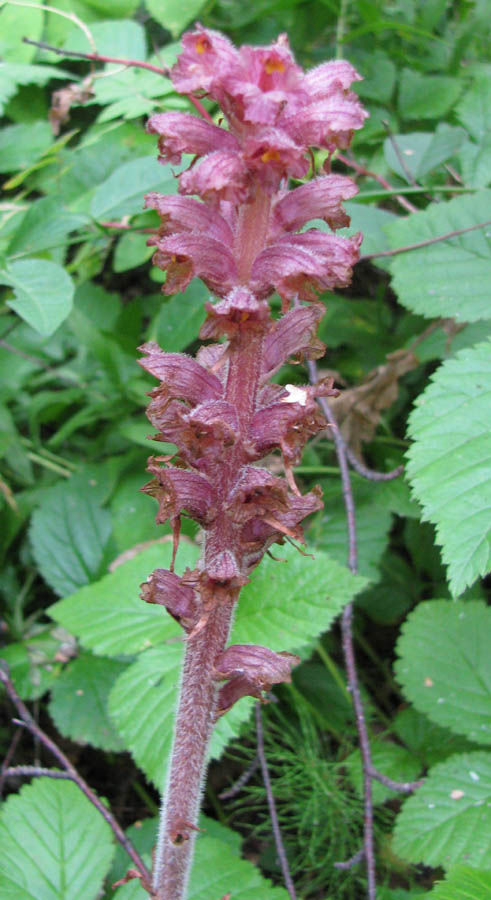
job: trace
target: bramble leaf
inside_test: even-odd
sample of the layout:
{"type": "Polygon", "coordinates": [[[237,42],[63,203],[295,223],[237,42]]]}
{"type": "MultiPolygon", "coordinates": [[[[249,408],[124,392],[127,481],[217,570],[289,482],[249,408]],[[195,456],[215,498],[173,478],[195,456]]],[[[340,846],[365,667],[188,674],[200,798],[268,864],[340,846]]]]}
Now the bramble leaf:
{"type": "Polygon", "coordinates": [[[491,657],[489,650],[491,643],[491,610],[480,601],[454,602],[443,600],[432,600],[418,605],[405,622],[397,647],[399,658],[395,665],[395,671],[407,697],[419,711],[426,714],[434,722],[479,743],[491,744],[491,657]]]}
{"type": "Polygon", "coordinates": [[[437,884],[427,896],[429,900],[487,900],[491,895],[491,872],[480,870],[464,865],[454,867],[445,880],[437,884]]]}
{"type": "Polygon", "coordinates": [[[0,271],[0,283],[8,284],[14,289],[15,299],[7,301],[7,305],[38,332],[43,336],[51,336],[71,312],[73,303],[74,285],[70,276],[61,266],[49,260],[41,259],[26,259],[10,262],[5,270],[0,271]]]}
{"type": "Polygon", "coordinates": [[[114,849],[110,828],[99,813],[76,785],[68,781],[40,778],[32,784],[24,786],[18,795],[11,795],[5,803],[0,821],[0,892],[11,900],[55,900],[86,900],[97,897],[111,861],[114,849]]]}
{"type": "Polygon", "coordinates": [[[489,825],[489,806],[491,799],[491,754],[484,752],[455,755],[431,769],[424,783],[413,796],[406,800],[397,820],[394,835],[394,851],[403,858],[415,863],[423,862],[434,867],[441,865],[447,869],[461,863],[487,870],[491,868],[491,829],[489,825]]]}
{"type": "MultiPolygon", "coordinates": [[[[490,318],[489,299],[487,283],[491,259],[491,225],[396,256],[391,264],[392,282],[400,303],[412,311],[426,317],[453,317],[459,322],[471,322],[490,318]]],[[[469,196],[458,197],[446,202],[431,205],[426,211],[414,213],[385,227],[391,247],[395,249],[439,237],[454,231],[490,221],[491,190],[481,190],[469,196]]]]}
{"type": "Polygon", "coordinates": [[[469,349],[464,349],[437,370],[430,385],[418,399],[409,421],[409,433],[414,442],[408,452],[407,474],[415,496],[423,506],[424,517],[436,526],[438,543],[442,546],[442,559],[447,566],[451,590],[457,596],[478,577],[486,575],[491,569],[491,525],[489,513],[491,506],[491,436],[488,426],[491,391],[491,340],[469,349]]]}

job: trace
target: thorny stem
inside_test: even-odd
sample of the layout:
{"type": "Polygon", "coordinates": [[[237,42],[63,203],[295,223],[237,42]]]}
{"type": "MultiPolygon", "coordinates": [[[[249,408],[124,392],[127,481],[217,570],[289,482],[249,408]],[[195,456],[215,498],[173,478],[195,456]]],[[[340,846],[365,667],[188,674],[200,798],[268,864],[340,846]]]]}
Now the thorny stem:
{"type": "Polygon", "coordinates": [[[257,751],[261,767],[262,775],[265,787],[268,805],[277,853],[286,887],[290,896],[291,900],[296,900],[296,894],[289,868],[288,861],[282,838],[277,814],[275,801],[265,754],[263,729],[262,722],[261,706],[258,701],[255,708],[257,739],[257,751]]]}
{"type": "Polygon", "coordinates": [[[68,758],[54,742],[37,724],[18,694],[10,678],[7,664],[0,662],[0,681],[4,686],[9,697],[19,713],[20,719],[14,720],[15,724],[25,727],[60,763],[67,777],[74,781],[87,798],[96,808],[111,828],[116,838],[125,850],[140,873],[142,878],[142,882],[149,883],[150,874],[140,856],[113,815],[96,795],[70,762],[68,758]]]}

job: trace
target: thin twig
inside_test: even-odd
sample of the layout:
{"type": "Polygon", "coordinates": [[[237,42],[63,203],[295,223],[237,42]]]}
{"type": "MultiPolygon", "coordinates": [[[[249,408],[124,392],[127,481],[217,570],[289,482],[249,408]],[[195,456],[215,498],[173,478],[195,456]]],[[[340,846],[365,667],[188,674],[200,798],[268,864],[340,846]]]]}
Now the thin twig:
{"type": "Polygon", "coordinates": [[[55,779],[70,780],[74,781],[73,777],[69,772],[38,766],[21,765],[13,767],[9,767],[2,773],[4,778],[23,777],[47,777],[55,779]]]}
{"type": "Polygon", "coordinates": [[[357,457],[349,446],[342,438],[344,444],[347,457],[350,464],[355,471],[367,480],[377,482],[391,481],[398,477],[403,473],[405,467],[401,464],[388,472],[380,472],[369,468],[361,461],[357,457]]]}
{"type": "MultiPolygon", "coordinates": [[[[387,191],[394,193],[395,189],[390,184],[384,177],[372,171],[341,154],[338,154],[336,158],[345,165],[355,170],[359,174],[371,178],[376,181],[387,191]]],[[[395,192],[395,198],[402,207],[407,211],[412,213],[418,211],[416,207],[401,194],[395,192]]]]}
{"type": "Polygon", "coordinates": [[[14,755],[23,732],[21,728],[17,728],[12,737],[12,739],[1,768],[0,775],[0,800],[3,794],[4,780],[7,776],[7,772],[14,755]]]}
{"type": "Polygon", "coordinates": [[[334,865],[335,868],[341,870],[348,870],[359,864],[363,860],[364,856],[364,850],[362,847],[357,853],[347,860],[343,862],[335,862],[334,865]]]}
{"type": "Polygon", "coordinates": [[[236,796],[249,781],[255,772],[259,764],[259,755],[256,753],[255,757],[247,768],[235,782],[231,786],[231,787],[223,791],[217,796],[222,800],[230,799],[236,796]]]}
{"type": "Polygon", "coordinates": [[[95,52],[95,42],[92,34],[88,26],[75,13],[62,10],[50,6],[32,2],[25,2],[25,0],[8,0],[8,5],[21,7],[38,9],[46,13],[52,13],[62,17],[70,21],[83,31],[90,45],[95,52]]]}
{"type": "Polygon", "coordinates": [[[465,228],[455,230],[440,236],[395,249],[382,251],[375,253],[363,255],[359,258],[362,260],[383,257],[388,257],[416,250],[436,243],[445,241],[463,234],[491,225],[491,220],[485,222],[476,224],[465,228]]]}
{"type": "Polygon", "coordinates": [[[125,850],[140,873],[146,883],[150,883],[150,874],[145,864],[117,821],[110,811],[97,796],[73,766],[66,755],[38,725],[19,696],[9,676],[9,670],[4,661],[0,661],[0,681],[4,686],[9,697],[19,713],[20,719],[13,719],[14,723],[25,727],[58,761],[63,769],[100,813],[111,828],[116,838],[125,850]]]}
{"type": "Polygon", "coordinates": [[[276,848],[286,887],[290,896],[291,900],[296,900],[296,894],[293,882],[290,874],[288,862],[282,838],[277,815],[275,802],[264,749],[264,740],[262,724],[261,706],[258,701],[255,708],[257,735],[257,750],[267,797],[268,804],[276,848]]]}
{"type": "Polygon", "coordinates": [[[408,794],[412,793],[423,785],[424,779],[417,780],[410,782],[402,782],[396,781],[385,775],[372,766],[369,771],[371,777],[392,790],[402,793],[408,794]]]}
{"type": "Polygon", "coordinates": [[[406,161],[403,156],[398,144],[393,134],[388,121],[386,120],[382,120],[382,124],[386,130],[388,138],[390,142],[398,161],[409,183],[414,187],[420,187],[420,186],[408,166],[406,161]]]}
{"type": "MultiPolygon", "coordinates": [[[[61,56],[83,59],[93,62],[98,62],[118,64],[125,67],[142,68],[164,77],[170,78],[170,69],[167,67],[161,67],[148,63],[142,61],[101,55],[96,52],[92,53],[87,53],[64,50],[53,46],[44,42],[40,42],[24,37],[23,42],[55,53],[61,56]]],[[[195,97],[191,94],[187,94],[188,99],[192,103],[199,114],[208,121],[212,123],[212,118],[199,99],[195,97]]]]}

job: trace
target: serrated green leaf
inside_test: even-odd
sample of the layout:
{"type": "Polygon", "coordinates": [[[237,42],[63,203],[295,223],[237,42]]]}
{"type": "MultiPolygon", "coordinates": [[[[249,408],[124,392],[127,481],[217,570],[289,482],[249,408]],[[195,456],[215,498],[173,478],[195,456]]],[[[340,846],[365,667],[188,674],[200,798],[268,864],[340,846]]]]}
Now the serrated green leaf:
{"type": "MultiPolygon", "coordinates": [[[[273,886],[270,881],[264,878],[257,867],[248,861],[241,858],[235,850],[236,835],[228,829],[221,827],[217,829],[217,824],[204,817],[200,825],[211,832],[197,836],[194,861],[187,894],[187,900],[217,900],[233,888],[233,900],[289,900],[285,888],[273,886]]],[[[114,900],[146,900],[147,896],[137,882],[133,882],[118,888],[114,895],[114,900]]],[[[139,841],[138,848],[145,860],[150,862],[150,853],[155,841],[155,830],[145,822],[145,841],[139,841]]],[[[121,864],[117,876],[122,877],[127,869],[121,864]]],[[[130,828],[131,838],[135,836],[135,830],[130,828]]]]}
{"type": "MultiPolygon", "coordinates": [[[[371,742],[372,762],[377,770],[386,776],[400,782],[409,782],[415,780],[421,773],[421,762],[404,748],[396,744],[381,740],[371,742]]],[[[363,797],[363,778],[362,763],[360,751],[356,750],[343,761],[348,771],[349,777],[359,795],[363,797]]],[[[379,805],[395,797],[394,791],[374,779],[372,783],[372,795],[374,804],[379,805]]]]}
{"type": "Polygon", "coordinates": [[[444,881],[437,884],[427,896],[429,900],[488,900],[491,895],[491,872],[480,870],[463,865],[455,866],[444,881]]]}
{"type": "MultiPolygon", "coordinates": [[[[230,643],[258,643],[279,651],[297,649],[328,628],[332,620],[352,598],[363,579],[353,577],[345,567],[337,564],[321,551],[316,551],[314,561],[302,557],[290,547],[286,552],[287,563],[278,563],[268,558],[252,574],[250,582],[241,593],[230,643]]],[[[109,704],[110,712],[126,745],[148,777],[161,787],[165,778],[165,770],[172,740],[172,727],[182,660],[182,645],[169,646],[146,652],[118,680],[111,693],[109,704]]],[[[243,722],[248,718],[252,703],[251,699],[242,699],[227,715],[220,719],[212,737],[210,757],[218,757],[228,742],[237,735],[243,722]]]]}
{"type": "Polygon", "coordinates": [[[111,530],[110,515],[101,505],[95,489],[81,477],[74,475],[68,483],[59,483],[47,490],[39,507],[33,514],[30,532],[31,543],[35,559],[44,578],[60,596],[65,596],[100,575],[111,530]]]}
{"type": "Polygon", "coordinates": [[[7,255],[32,254],[44,250],[54,248],[64,243],[69,233],[83,226],[87,221],[87,217],[72,212],[63,206],[59,197],[44,197],[31,205],[14,235],[7,249],[7,255]]]}
{"type": "Polygon", "coordinates": [[[398,712],[393,721],[393,730],[399,739],[427,768],[445,760],[454,753],[470,752],[479,749],[464,737],[457,735],[438,725],[412,707],[408,707],[398,712]]]}
{"type": "Polygon", "coordinates": [[[70,276],[59,264],[43,259],[28,259],[10,262],[7,269],[0,271],[0,282],[9,285],[14,289],[15,299],[7,301],[7,305],[12,309],[42,336],[50,336],[69,315],[73,304],[74,285],[70,276]]]}
{"type": "Polygon", "coordinates": [[[414,442],[408,452],[407,475],[414,493],[424,510],[424,517],[436,526],[438,543],[442,546],[442,559],[447,566],[451,590],[457,596],[478,577],[486,575],[491,569],[491,525],[489,513],[491,506],[491,436],[488,426],[491,390],[491,340],[470,349],[464,349],[437,370],[430,385],[418,399],[409,420],[409,433],[414,442]]]}
{"type": "MultiPolygon", "coordinates": [[[[470,322],[491,318],[487,285],[491,261],[491,226],[488,226],[396,256],[391,265],[394,289],[401,304],[416,313],[428,317],[453,317],[460,322],[470,322]]],[[[425,211],[414,213],[385,227],[392,248],[399,248],[442,236],[457,230],[488,222],[490,218],[491,190],[482,190],[471,196],[464,196],[432,205],[425,211]]]]}
{"type": "Polygon", "coordinates": [[[109,693],[116,680],[127,667],[127,663],[83,653],[79,658],[68,664],[52,685],[49,711],[60,734],[82,744],[90,744],[101,749],[117,751],[123,749],[122,742],[115,730],[109,717],[107,706],[109,693]]]}
{"type": "Polygon", "coordinates": [[[457,602],[433,600],[419,604],[407,619],[397,645],[398,660],[395,666],[396,674],[407,696],[418,710],[426,714],[436,723],[479,743],[491,744],[491,655],[489,651],[491,644],[491,609],[479,601],[457,602]]]}
{"type": "Polygon", "coordinates": [[[51,144],[54,138],[48,123],[39,121],[34,123],[13,125],[2,129],[0,136],[0,172],[6,172],[17,171],[34,163],[51,144]]]}
{"type": "Polygon", "coordinates": [[[152,156],[146,156],[124,163],[114,170],[108,178],[97,187],[91,202],[90,212],[94,218],[102,220],[112,219],[127,215],[131,215],[143,211],[144,194],[150,191],[158,191],[164,194],[174,194],[177,189],[177,179],[152,156]]]}
{"type": "Polygon", "coordinates": [[[204,4],[204,0],[189,0],[185,3],[180,2],[180,0],[165,0],[165,4],[159,0],[145,0],[145,4],[152,17],[158,22],[175,37],[178,37],[187,25],[196,18],[204,4]]]}
{"type": "Polygon", "coordinates": [[[491,791],[491,753],[478,752],[453,756],[430,770],[424,783],[413,796],[406,801],[397,819],[394,835],[394,851],[405,859],[417,863],[421,862],[434,867],[441,865],[447,869],[462,863],[486,870],[491,869],[491,819],[490,815],[491,791]]]}
{"type": "Polygon", "coordinates": [[[91,900],[97,896],[111,861],[114,849],[110,829],[99,813],[74,783],[39,777],[32,785],[24,786],[18,795],[11,795],[4,806],[0,822],[0,892],[11,900],[68,900],[91,900]]]}
{"type": "MultiPolygon", "coordinates": [[[[172,554],[171,543],[157,543],[118,567],[95,584],[87,586],[49,608],[49,614],[79,638],[82,645],[98,654],[111,656],[130,655],[155,646],[167,640],[181,635],[181,629],[163,608],[143,603],[139,597],[141,584],[155,568],[169,568],[172,554]]],[[[199,550],[194,546],[181,541],[175,570],[180,574],[187,566],[194,567],[199,550]]]]}

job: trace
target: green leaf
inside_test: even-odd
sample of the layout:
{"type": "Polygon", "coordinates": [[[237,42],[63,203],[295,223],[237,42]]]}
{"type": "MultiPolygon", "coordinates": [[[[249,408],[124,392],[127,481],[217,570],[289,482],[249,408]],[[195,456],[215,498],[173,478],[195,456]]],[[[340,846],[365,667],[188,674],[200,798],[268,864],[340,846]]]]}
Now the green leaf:
{"type": "MultiPolygon", "coordinates": [[[[181,634],[181,629],[163,608],[143,603],[139,596],[141,584],[155,568],[169,568],[172,554],[171,542],[155,544],[118,567],[95,584],[85,587],[49,608],[51,616],[79,638],[82,645],[98,654],[112,656],[129,655],[157,645],[181,634]]],[[[195,546],[181,542],[177,559],[176,570],[179,574],[188,566],[193,567],[199,553],[195,546]]]]}
{"type": "Polygon", "coordinates": [[[395,853],[414,863],[422,862],[433,867],[442,866],[448,869],[462,863],[487,870],[491,868],[491,833],[489,813],[491,798],[491,754],[478,752],[453,756],[430,770],[424,783],[413,796],[406,801],[396,821],[393,846],[395,853]]]}
{"type": "MultiPolygon", "coordinates": [[[[119,17],[109,21],[96,22],[90,25],[90,31],[92,35],[99,55],[145,61],[147,54],[146,41],[144,29],[139,22],[126,20],[138,5],[138,0],[95,0],[84,0],[92,7],[102,12],[107,19],[111,16],[119,17]]],[[[64,43],[62,49],[82,53],[92,52],[86,34],[78,27],[74,27],[64,43]]]]}
{"type": "Polygon", "coordinates": [[[39,121],[31,124],[21,124],[4,127],[0,135],[0,172],[17,171],[33,164],[53,142],[53,136],[49,124],[39,121]]]}
{"type": "Polygon", "coordinates": [[[427,896],[429,900],[487,900],[491,895],[491,872],[480,870],[464,865],[455,866],[443,882],[439,882],[427,896]]]}
{"type": "Polygon", "coordinates": [[[416,180],[421,179],[438,166],[452,157],[462,144],[465,138],[465,132],[460,128],[453,128],[442,122],[438,127],[435,132],[427,133],[416,132],[402,135],[394,135],[392,139],[386,138],[384,145],[384,155],[387,163],[393,171],[410,184],[407,172],[416,180]],[[405,169],[402,165],[394,146],[395,141],[400,155],[404,159],[405,169]]]}
{"type": "Polygon", "coordinates": [[[167,0],[163,3],[159,0],[145,0],[145,5],[153,18],[162,25],[165,29],[171,33],[174,38],[179,36],[186,26],[195,19],[204,5],[204,0],[189,0],[185,3],[180,2],[180,0],[167,0]]]}
{"type": "Polygon", "coordinates": [[[42,259],[27,259],[11,262],[6,270],[0,271],[0,281],[14,288],[15,300],[8,300],[6,304],[38,332],[43,336],[51,336],[72,310],[74,287],[72,279],[62,267],[50,261],[42,259]]]}
{"type": "Polygon", "coordinates": [[[419,604],[407,619],[397,645],[398,660],[395,667],[396,674],[408,698],[420,712],[425,713],[434,722],[479,743],[491,744],[491,656],[489,649],[491,642],[491,610],[480,601],[456,602],[441,600],[433,600],[419,604]]]}
{"type": "Polygon", "coordinates": [[[119,273],[131,269],[135,268],[145,263],[151,257],[154,252],[154,248],[147,246],[148,235],[142,234],[135,232],[128,232],[119,239],[115,249],[113,265],[114,271],[119,273]]]}
{"type": "Polygon", "coordinates": [[[40,506],[33,514],[30,535],[33,553],[42,575],[57,594],[65,596],[100,575],[106,548],[111,531],[110,515],[101,505],[95,487],[80,476],[73,476],[68,483],[59,483],[46,491],[40,506]]]}
{"type": "MultiPolygon", "coordinates": [[[[351,219],[349,228],[340,230],[339,235],[348,236],[359,232],[363,233],[362,253],[366,254],[377,253],[389,248],[387,237],[383,227],[398,219],[393,212],[383,209],[379,209],[372,205],[368,205],[354,201],[349,201],[344,204],[347,213],[351,219]]],[[[322,221],[323,230],[329,232],[328,226],[322,221]]],[[[321,227],[318,221],[315,227],[321,227]]]]}
{"type": "Polygon", "coordinates": [[[425,76],[412,69],[403,69],[400,78],[398,103],[400,114],[404,119],[426,119],[441,118],[455,104],[462,90],[461,83],[458,79],[439,75],[425,76]]]}
{"type": "Polygon", "coordinates": [[[63,244],[70,233],[86,224],[87,217],[72,212],[62,205],[61,197],[46,197],[37,201],[30,206],[19,227],[16,231],[7,249],[7,255],[32,254],[44,250],[58,247],[63,244]]]}
{"type": "Polygon", "coordinates": [[[462,736],[453,734],[446,729],[436,724],[412,707],[408,707],[398,712],[393,721],[393,731],[406,747],[428,768],[446,759],[454,753],[461,753],[481,749],[462,736]]]}
{"type": "MultiPolygon", "coordinates": [[[[491,225],[396,256],[391,265],[394,289],[400,302],[410,310],[426,317],[454,317],[460,322],[469,322],[490,318],[489,300],[487,282],[491,259],[491,225]]],[[[429,206],[427,210],[413,214],[385,227],[391,247],[395,249],[444,235],[454,231],[490,221],[491,190],[482,190],[471,196],[464,196],[429,206]]]]}
{"type": "Polygon", "coordinates": [[[491,83],[488,78],[482,77],[475,80],[458,105],[456,109],[456,114],[458,119],[474,139],[479,144],[491,130],[491,83]]]}
{"type": "Polygon", "coordinates": [[[109,693],[116,680],[127,667],[127,663],[83,653],[79,658],[68,664],[53,684],[49,710],[59,732],[64,736],[83,745],[88,744],[106,750],[118,751],[123,749],[122,743],[113,726],[107,710],[107,704],[109,693]]]}
{"type": "Polygon", "coordinates": [[[131,215],[143,211],[144,195],[150,191],[158,191],[164,194],[171,194],[177,191],[177,180],[153,156],[145,156],[122,164],[112,172],[107,179],[98,186],[92,199],[90,210],[93,217],[100,220],[114,219],[127,215],[131,215]]]}
{"type": "Polygon", "coordinates": [[[430,385],[418,399],[409,421],[409,432],[414,442],[408,452],[407,475],[415,495],[423,507],[424,517],[436,526],[438,543],[442,546],[442,559],[447,566],[451,590],[457,596],[478,577],[486,575],[491,569],[491,526],[489,512],[491,505],[491,436],[488,429],[491,364],[491,340],[470,349],[464,349],[437,370],[430,385]]]}
{"type": "Polygon", "coordinates": [[[162,306],[150,327],[147,340],[156,340],[162,348],[169,352],[178,352],[183,350],[195,340],[205,318],[206,313],[204,307],[205,302],[209,297],[209,293],[201,281],[194,279],[185,291],[172,297],[167,302],[162,297],[162,306]]]}
{"type": "MultiPolygon", "coordinates": [[[[421,773],[421,762],[405,749],[396,744],[381,740],[371,742],[372,762],[377,770],[386,776],[400,782],[407,782],[415,780],[421,773]]],[[[350,780],[353,784],[359,796],[363,796],[363,778],[362,763],[360,751],[356,750],[342,762],[347,768],[350,780]]],[[[396,796],[394,791],[374,779],[372,785],[372,792],[374,805],[380,805],[396,796]]]]}
{"type": "Polygon", "coordinates": [[[39,777],[32,785],[24,786],[18,795],[11,795],[5,804],[0,822],[0,891],[11,900],[74,900],[91,900],[98,895],[114,851],[111,830],[100,814],[74,783],[39,777]]]}
{"type": "Polygon", "coordinates": [[[491,131],[477,145],[470,141],[468,141],[461,147],[457,157],[460,163],[463,182],[468,186],[476,188],[487,187],[491,181],[491,131]]]}
{"type": "Polygon", "coordinates": [[[23,43],[22,38],[28,34],[34,41],[42,38],[43,25],[45,21],[45,15],[42,9],[38,9],[34,7],[25,8],[4,3],[0,11],[0,57],[7,62],[27,63],[31,61],[37,52],[35,47],[23,43]]]}

